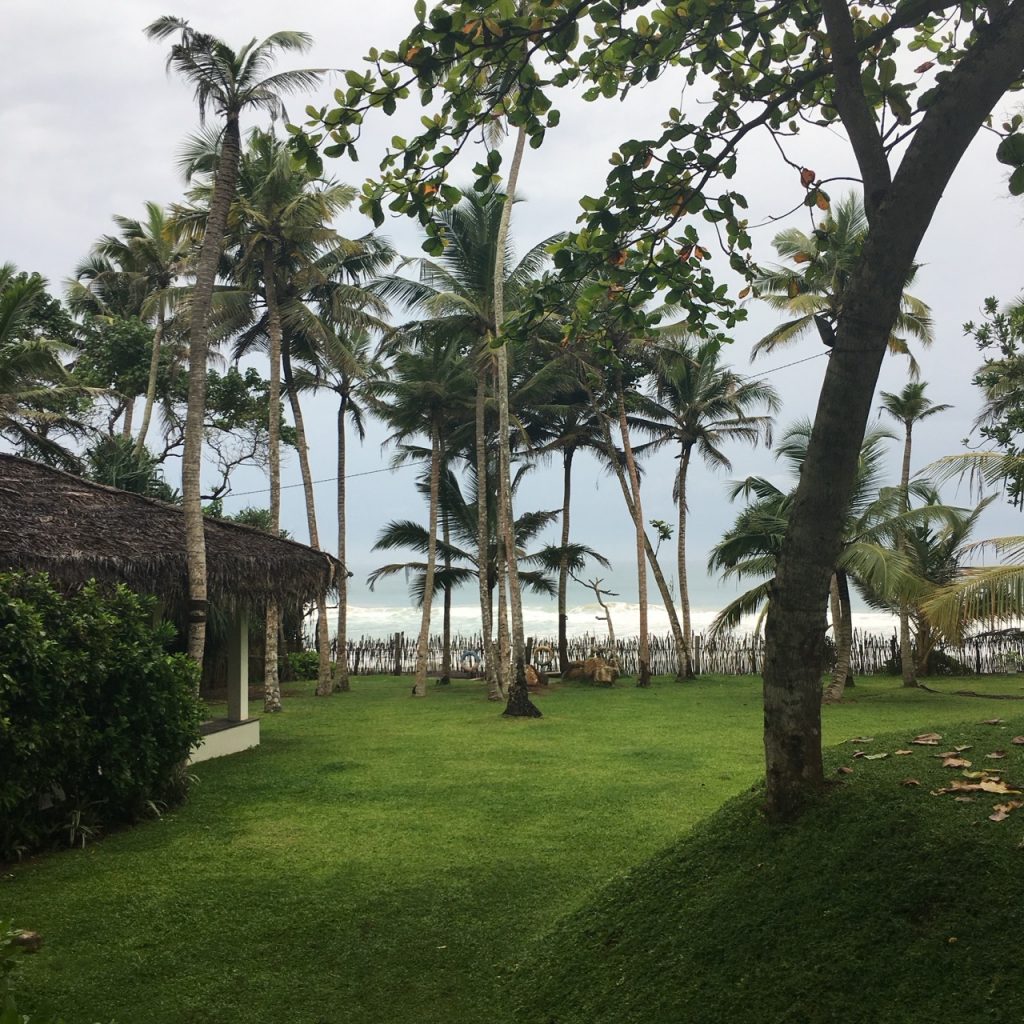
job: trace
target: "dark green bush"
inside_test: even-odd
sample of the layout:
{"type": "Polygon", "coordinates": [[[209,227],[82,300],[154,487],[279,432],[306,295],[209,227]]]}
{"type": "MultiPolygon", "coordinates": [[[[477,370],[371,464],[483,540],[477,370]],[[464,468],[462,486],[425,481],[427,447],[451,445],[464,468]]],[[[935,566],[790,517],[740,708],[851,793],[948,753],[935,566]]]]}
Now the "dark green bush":
{"type": "Polygon", "coordinates": [[[195,695],[196,667],[185,656],[168,654],[164,648],[174,632],[167,624],[153,625],[153,599],[140,597],[122,586],[112,589],[90,583],[67,597],[56,592],[45,575],[0,574],[0,765],[0,862],[59,841],[79,842],[105,827],[132,821],[184,797],[184,761],[199,736],[201,705],[195,695]]]}
{"type": "Polygon", "coordinates": [[[287,656],[289,678],[300,680],[316,679],[319,671],[319,655],[317,651],[304,650],[289,652],[287,656]]]}

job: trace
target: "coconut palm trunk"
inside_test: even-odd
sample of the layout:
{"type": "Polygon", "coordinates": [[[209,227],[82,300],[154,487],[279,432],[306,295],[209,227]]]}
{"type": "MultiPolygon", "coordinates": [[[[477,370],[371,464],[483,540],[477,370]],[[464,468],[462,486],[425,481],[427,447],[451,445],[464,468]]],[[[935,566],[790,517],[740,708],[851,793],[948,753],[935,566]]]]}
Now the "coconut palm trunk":
{"type": "MultiPolygon", "coordinates": [[[[499,419],[499,533],[504,542],[511,618],[512,671],[508,691],[508,702],[503,714],[515,717],[541,717],[541,713],[530,700],[526,682],[525,663],[525,641],[521,589],[518,569],[514,517],[511,497],[509,387],[508,345],[504,343],[497,349],[497,392],[499,419]]],[[[504,319],[505,248],[526,139],[525,127],[519,127],[509,172],[507,190],[495,242],[494,293],[493,299],[495,333],[500,334],[504,319]]]]}
{"type": "MultiPolygon", "coordinates": [[[[292,370],[290,344],[282,339],[282,367],[284,387],[292,414],[305,502],[310,547],[320,549],[312,476],[309,461],[308,446],[300,400],[292,370]]],[[[319,657],[317,686],[315,692],[316,696],[327,696],[333,692],[331,669],[329,627],[327,617],[326,596],[320,595],[316,599],[317,615],[317,645],[319,657]]]]}
{"type": "Polygon", "coordinates": [[[442,534],[445,551],[444,556],[444,566],[446,573],[446,580],[443,590],[442,647],[441,673],[438,685],[450,685],[451,665],[451,629],[452,587],[450,582],[451,558],[450,545],[451,541],[450,526],[450,518],[446,507],[442,515],[442,534]]]}
{"type": "Polygon", "coordinates": [[[189,592],[189,610],[188,655],[202,664],[205,645],[207,614],[207,572],[201,480],[202,445],[205,414],[210,327],[213,294],[231,202],[235,192],[240,154],[240,135],[238,118],[229,116],[225,125],[209,212],[196,269],[196,277],[192,295],[189,350],[188,402],[185,423],[182,463],[182,499],[189,592]]]}
{"type": "Polygon", "coordinates": [[[692,647],[692,632],[686,554],[687,501],[686,494],[687,477],[692,448],[684,443],[681,454],[677,486],[678,519],[677,528],[677,573],[679,584],[679,597],[682,616],[682,633],[684,646],[682,671],[685,678],[690,679],[694,677],[691,653],[692,647]]]}
{"type": "Polygon", "coordinates": [[[480,355],[477,370],[477,386],[475,400],[475,451],[477,482],[477,557],[481,623],[482,652],[488,699],[492,701],[502,700],[504,696],[498,675],[498,661],[493,641],[490,566],[490,550],[488,492],[488,464],[486,418],[487,378],[491,360],[486,349],[480,355]]]}
{"type": "Polygon", "coordinates": [[[425,697],[427,693],[426,681],[431,608],[434,585],[436,562],[439,492],[441,458],[440,429],[436,421],[431,428],[431,450],[428,547],[424,586],[421,623],[418,637],[413,695],[419,697],[425,697]]]}
{"type": "Polygon", "coordinates": [[[839,610],[839,620],[834,625],[836,644],[836,662],[832,681],[823,694],[822,699],[823,703],[838,703],[842,698],[851,670],[852,648],[853,644],[852,611],[848,577],[844,571],[838,569],[834,576],[837,591],[839,610]]]}
{"type": "MultiPolygon", "coordinates": [[[[266,243],[263,259],[264,290],[267,309],[269,349],[268,424],[268,449],[270,496],[270,530],[276,537],[280,530],[280,410],[282,327],[276,288],[276,270],[272,246],[266,243]]],[[[276,600],[270,599],[266,609],[265,660],[264,667],[264,711],[277,712],[281,710],[281,698],[278,668],[278,649],[280,626],[280,610],[276,600]]]]}
{"type": "Polygon", "coordinates": [[[341,567],[337,584],[338,600],[335,671],[333,687],[338,692],[349,692],[351,688],[349,677],[347,627],[347,599],[348,575],[346,559],[346,503],[347,499],[346,478],[347,446],[346,430],[347,396],[343,394],[339,401],[337,421],[337,495],[338,557],[341,567]]]}
{"type": "Polygon", "coordinates": [[[558,590],[558,657],[560,674],[564,674],[568,669],[569,664],[567,636],[567,594],[569,574],[568,557],[566,551],[570,538],[570,511],[572,466],[575,448],[571,446],[563,450],[563,491],[561,537],[562,552],[559,565],[558,590]]]}
{"type": "MultiPolygon", "coordinates": [[[[899,624],[902,685],[909,688],[918,686],[913,658],[910,625],[910,614],[908,604],[904,601],[900,603],[899,624]]],[[[901,491],[903,512],[909,511],[909,484],[911,468],[912,440],[913,424],[908,419],[905,423],[905,439],[901,471],[901,491]]],[[[899,546],[902,551],[906,549],[906,541],[901,537],[899,546]]]]}
{"type": "Polygon", "coordinates": [[[639,476],[629,434],[623,390],[620,385],[617,397],[619,425],[632,496],[632,513],[636,538],[639,618],[638,687],[645,688],[650,686],[650,663],[647,588],[647,561],[645,544],[646,534],[644,526],[639,476]]]}
{"type": "Polygon", "coordinates": [[[165,312],[162,301],[157,309],[157,320],[153,335],[150,363],[142,419],[133,449],[133,455],[137,457],[145,450],[145,441],[150,425],[155,404],[163,337],[165,328],[165,312]]]}

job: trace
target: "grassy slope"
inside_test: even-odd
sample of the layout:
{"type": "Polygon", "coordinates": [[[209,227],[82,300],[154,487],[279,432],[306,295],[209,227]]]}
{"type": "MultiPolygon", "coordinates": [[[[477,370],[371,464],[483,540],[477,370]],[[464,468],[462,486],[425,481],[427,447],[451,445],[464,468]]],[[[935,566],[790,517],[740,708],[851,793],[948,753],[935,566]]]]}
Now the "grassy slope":
{"type": "MultiPolygon", "coordinates": [[[[759,812],[760,787],[732,801],[680,841],[605,890],[582,911],[561,922],[522,971],[520,1021],[547,1024],[614,1024],[686,1022],[701,1024],[915,1024],[936,1021],[1020,1023],[1024,1018],[1024,909],[1019,886],[1024,857],[1024,808],[999,824],[987,820],[994,804],[1014,797],[977,794],[971,804],[931,793],[960,774],[930,755],[954,745],[973,744],[973,767],[1004,771],[1006,779],[1024,787],[1024,748],[1009,745],[1010,736],[1024,731],[1020,712],[1001,727],[977,724],[943,727],[943,747],[915,747],[912,755],[871,762],[853,759],[849,743],[830,752],[829,767],[855,767],[797,826],[768,828],[759,812]],[[999,748],[1009,752],[1004,761],[987,760],[983,755],[999,748]],[[920,787],[903,786],[906,778],[918,779],[920,787]]],[[[901,732],[859,746],[872,752],[905,748],[913,733],[901,732]]]]}
{"type": "MultiPolygon", "coordinates": [[[[542,698],[544,720],[503,721],[474,684],[458,684],[421,702],[407,699],[407,681],[357,681],[355,693],[325,701],[292,699],[285,714],[264,721],[264,745],[256,751],[196,767],[200,781],[189,804],[163,819],[88,848],[20,866],[0,881],[0,914],[45,934],[45,952],[28,962],[30,994],[58,1009],[74,1024],[98,1019],[155,1024],[262,1022],[373,1024],[499,1024],[523,992],[523,977],[511,971],[532,941],[563,915],[579,908],[598,886],[643,861],[756,779],[761,764],[759,684],[755,681],[703,679],[694,685],[608,691],[566,687],[542,698]]],[[[889,729],[920,731],[960,719],[1006,714],[1008,703],[900,691],[890,679],[859,685],[854,702],[826,712],[826,741],[889,729]]],[[[916,863],[918,853],[873,851],[871,856],[829,846],[815,854],[840,887],[852,864],[916,863]]],[[[730,930],[747,931],[728,891],[699,927],[728,951],[730,930]]],[[[984,861],[973,853],[950,868],[965,887],[984,861]]],[[[563,947],[546,945],[555,967],[576,971],[563,947]]],[[[729,810],[738,832],[751,815],[740,803],[729,810]]],[[[668,970],[663,950],[650,964],[658,978],[668,970]]],[[[994,936],[991,953],[998,958],[1005,936],[994,936]]],[[[970,851],[975,832],[952,848],[970,851]]],[[[820,864],[807,860],[807,873],[819,875],[820,864]]],[[[897,787],[894,800],[911,798],[897,787]]]]}

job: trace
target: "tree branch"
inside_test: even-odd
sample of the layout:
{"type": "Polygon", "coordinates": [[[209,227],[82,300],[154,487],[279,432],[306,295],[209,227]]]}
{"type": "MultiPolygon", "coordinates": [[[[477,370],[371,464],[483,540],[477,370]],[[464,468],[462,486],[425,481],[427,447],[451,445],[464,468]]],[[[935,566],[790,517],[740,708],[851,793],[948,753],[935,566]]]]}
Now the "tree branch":
{"type": "Polygon", "coordinates": [[[823,0],[821,5],[832,49],[835,89],[834,102],[847,131],[864,183],[864,209],[870,224],[891,183],[891,173],[878,127],[871,109],[864,95],[861,79],[861,62],[848,4],[843,0],[823,0]]]}

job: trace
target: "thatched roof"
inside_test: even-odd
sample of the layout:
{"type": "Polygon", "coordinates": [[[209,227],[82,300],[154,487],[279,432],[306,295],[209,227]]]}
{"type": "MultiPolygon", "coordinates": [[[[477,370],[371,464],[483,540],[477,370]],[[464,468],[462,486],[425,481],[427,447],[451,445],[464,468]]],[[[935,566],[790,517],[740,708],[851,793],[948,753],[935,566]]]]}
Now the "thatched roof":
{"type": "MultiPolygon", "coordinates": [[[[179,507],[83,479],[32,461],[0,453],[0,570],[45,571],[62,585],[75,585],[90,579],[124,583],[137,592],[154,594],[169,604],[181,602],[187,595],[183,512],[179,507]]],[[[326,553],[242,525],[209,519],[206,523],[208,587],[210,604],[260,607],[269,596],[290,604],[310,600],[332,589],[341,564],[326,553]]]]}

